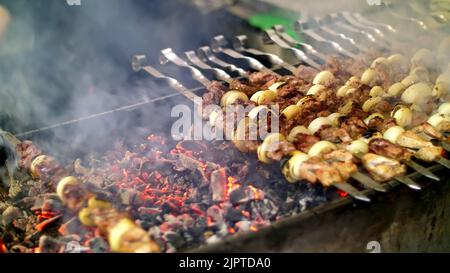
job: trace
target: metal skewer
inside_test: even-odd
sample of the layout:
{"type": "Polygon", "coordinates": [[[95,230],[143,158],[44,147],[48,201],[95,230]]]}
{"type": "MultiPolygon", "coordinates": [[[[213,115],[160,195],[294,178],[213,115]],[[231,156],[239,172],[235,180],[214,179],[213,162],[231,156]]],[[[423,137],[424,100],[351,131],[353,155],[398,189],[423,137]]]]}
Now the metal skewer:
{"type": "Polygon", "coordinates": [[[212,38],[211,43],[211,47],[213,51],[214,52],[218,53],[219,52],[223,53],[235,59],[242,60],[244,60],[248,65],[251,68],[258,71],[268,72],[276,74],[276,73],[265,66],[260,62],[256,59],[248,56],[245,56],[238,52],[232,49],[225,47],[229,44],[228,43],[223,35],[219,35],[212,38]]]}
{"type": "Polygon", "coordinates": [[[371,201],[370,198],[365,195],[361,192],[359,191],[351,185],[345,182],[336,182],[338,183],[334,183],[331,185],[347,193],[354,198],[365,202],[369,202],[371,201]]]}
{"type": "Polygon", "coordinates": [[[309,29],[307,29],[307,23],[302,20],[297,20],[294,26],[296,32],[313,42],[313,43],[318,45],[323,48],[324,48],[325,51],[334,51],[341,54],[342,55],[349,58],[356,59],[356,54],[344,49],[344,48],[340,46],[337,42],[326,39],[315,32],[309,29]]]}
{"type": "Polygon", "coordinates": [[[204,76],[198,69],[190,65],[174,53],[171,48],[168,48],[161,50],[160,61],[163,64],[170,62],[180,67],[186,68],[190,71],[193,78],[204,86],[207,87],[211,84],[211,81],[204,76]]]}
{"type": "Polygon", "coordinates": [[[202,46],[204,47],[200,47],[197,51],[197,54],[201,59],[210,61],[210,62],[215,64],[219,66],[232,72],[236,72],[240,76],[248,79],[248,75],[245,70],[242,69],[233,64],[230,64],[220,59],[216,56],[214,55],[209,46],[202,46]]]}
{"type": "Polygon", "coordinates": [[[280,66],[281,67],[293,73],[295,72],[296,68],[292,65],[286,62],[278,56],[274,54],[264,52],[257,49],[251,48],[247,46],[247,36],[245,35],[238,35],[240,36],[235,36],[235,38],[233,42],[233,46],[235,50],[248,53],[257,56],[261,56],[267,58],[271,64],[280,66]]]}
{"type": "Polygon", "coordinates": [[[322,67],[320,65],[308,57],[304,52],[297,48],[295,48],[286,43],[283,39],[281,39],[273,29],[268,29],[263,32],[263,42],[267,44],[275,44],[277,45],[291,54],[297,59],[303,62],[308,65],[317,69],[319,69],[322,67]]]}
{"type": "Polygon", "coordinates": [[[204,62],[198,57],[194,51],[186,51],[185,54],[188,60],[194,65],[200,69],[212,72],[217,79],[224,81],[228,83],[231,83],[232,79],[230,75],[226,72],[224,70],[213,67],[204,62]]]}
{"type": "Polygon", "coordinates": [[[380,184],[368,176],[358,171],[358,172],[352,174],[351,177],[367,187],[375,190],[381,192],[386,192],[386,189],[380,184]]]}
{"type": "Polygon", "coordinates": [[[403,160],[402,162],[408,166],[412,168],[416,171],[429,178],[438,181],[440,181],[439,177],[438,177],[431,172],[427,169],[421,165],[411,160],[403,160]]]}
{"type": "Polygon", "coordinates": [[[299,42],[293,38],[285,31],[284,26],[280,25],[274,25],[273,28],[278,35],[284,40],[292,46],[298,47],[314,57],[314,58],[319,60],[321,63],[325,63],[327,59],[327,57],[323,54],[319,52],[311,45],[303,42],[299,42]]]}

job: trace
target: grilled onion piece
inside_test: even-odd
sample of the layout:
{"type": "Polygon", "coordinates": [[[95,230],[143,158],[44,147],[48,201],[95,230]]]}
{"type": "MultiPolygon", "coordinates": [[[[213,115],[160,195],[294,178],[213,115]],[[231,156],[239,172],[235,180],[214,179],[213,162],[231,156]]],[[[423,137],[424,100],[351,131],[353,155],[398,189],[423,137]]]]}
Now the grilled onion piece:
{"type": "Polygon", "coordinates": [[[316,85],[318,85],[329,86],[335,79],[334,75],[329,71],[325,70],[318,73],[313,80],[313,84],[316,85]]]}
{"type": "Polygon", "coordinates": [[[420,105],[426,102],[432,95],[432,90],[428,84],[424,82],[419,82],[421,83],[417,83],[410,86],[402,93],[401,98],[403,102],[408,103],[420,105]]]}
{"type": "Polygon", "coordinates": [[[245,102],[249,100],[248,96],[243,92],[234,90],[232,90],[227,92],[222,96],[221,101],[221,106],[224,106],[232,104],[237,102],[238,100],[243,101],[245,102]]]}
{"type": "Polygon", "coordinates": [[[328,125],[332,126],[332,122],[326,117],[319,117],[315,119],[309,124],[308,128],[311,133],[311,134],[315,134],[322,126],[328,125]]]}

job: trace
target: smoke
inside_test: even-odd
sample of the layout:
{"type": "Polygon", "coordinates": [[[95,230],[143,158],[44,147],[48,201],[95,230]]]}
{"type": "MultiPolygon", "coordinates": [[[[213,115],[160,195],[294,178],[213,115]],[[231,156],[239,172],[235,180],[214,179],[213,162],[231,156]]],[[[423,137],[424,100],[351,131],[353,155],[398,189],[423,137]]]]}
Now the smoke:
{"type": "MultiPolygon", "coordinates": [[[[82,1],[80,6],[70,6],[64,1],[54,1],[40,0],[33,1],[19,0],[9,1],[1,0],[0,4],[10,12],[11,20],[0,45],[0,128],[16,134],[33,129],[110,110],[122,106],[139,102],[146,98],[153,98],[176,92],[168,88],[156,86],[148,76],[136,74],[131,70],[130,63],[133,54],[142,53],[147,54],[151,62],[155,62],[161,48],[171,47],[178,53],[208,43],[209,38],[221,32],[211,28],[212,24],[201,22],[207,17],[192,6],[174,1],[154,1],[134,0],[130,1],[110,0],[96,0],[82,1]]],[[[59,144],[66,145],[67,149],[88,149],[107,144],[105,137],[112,138],[119,135],[124,135],[124,130],[129,129],[131,134],[137,134],[133,125],[141,123],[158,129],[171,128],[164,122],[171,121],[170,109],[164,109],[165,105],[150,105],[140,113],[126,117],[97,119],[41,134],[35,140],[41,139],[44,150],[53,150],[59,144]]],[[[220,20],[224,16],[210,15],[220,20]]],[[[26,137],[35,138],[34,134],[26,137]]]]}

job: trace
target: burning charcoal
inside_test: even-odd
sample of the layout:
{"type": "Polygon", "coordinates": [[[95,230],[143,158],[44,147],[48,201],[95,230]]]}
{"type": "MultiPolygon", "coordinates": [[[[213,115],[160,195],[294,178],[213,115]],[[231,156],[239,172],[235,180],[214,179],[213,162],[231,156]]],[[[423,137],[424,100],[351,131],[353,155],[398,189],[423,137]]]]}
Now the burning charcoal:
{"type": "Polygon", "coordinates": [[[233,223],[242,220],[242,215],[241,211],[238,210],[231,206],[229,206],[229,207],[225,209],[225,218],[229,221],[233,223]]]}
{"type": "Polygon", "coordinates": [[[216,205],[210,206],[207,211],[207,215],[209,218],[212,226],[221,224],[224,222],[223,215],[223,211],[219,206],[216,205]]]}
{"type": "Polygon", "coordinates": [[[63,206],[60,201],[61,200],[50,198],[46,198],[43,203],[41,207],[41,209],[44,213],[45,212],[53,214],[57,214],[60,213],[63,208],[63,206]]]}
{"type": "Polygon", "coordinates": [[[227,179],[226,172],[224,168],[219,168],[221,169],[216,170],[211,173],[211,178],[210,189],[212,193],[212,200],[215,201],[220,201],[218,202],[225,200],[226,195],[227,179]]]}
{"type": "Polygon", "coordinates": [[[61,218],[61,216],[59,215],[45,220],[37,225],[36,224],[36,229],[41,232],[49,228],[50,228],[56,224],[61,218]]]}
{"type": "Polygon", "coordinates": [[[262,219],[274,219],[277,215],[279,211],[279,209],[277,205],[272,201],[271,200],[266,198],[260,201],[254,202],[252,202],[251,206],[254,212],[258,212],[256,213],[264,218],[262,219]]]}
{"type": "Polygon", "coordinates": [[[21,219],[17,219],[14,221],[13,222],[13,226],[18,229],[24,231],[26,231],[28,224],[28,219],[22,218],[21,219]]]}
{"type": "Polygon", "coordinates": [[[26,193],[26,189],[25,184],[21,181],[15,179],[11,179],[10,182],[9,188],[8,195],[10,198],[15,199],[19,198],[25,194],[26,193]]]}
{"type": "Polygon", "coordinates": [[[238,221],[235,225],[238,229],[241,232],[246,232],[250,230],[252,225],[253,224],[249,221],[244,220],[239,222],[238,221]]]}
{"type": "Polygon", "coordinates": [[[176,249],[178,249],[184,246],[185,242],[185,241],[181,235],[172,231],[169,231],[165,233],[163,237],[170,245],[176,249]]]}
{"type": "MultiPolygon", "coordinates": [[[[13,253],[29,253],[32,251],[26,247],[22,245],[15,245],[11,247],[10,252],[13,253]]],[[[0,252],[1,254],[1,250],[0,252]]]]}
{"type": "Polygon", "coordinates": [[[23,216],[23,214],[21,210],[15,207],[9,206],[2,214],[2,225],[6,226],[13,222],[15,219],[22,218],[23,216]]]}
{"type": "Polygon", "coordinates": [[[247,192],[244,187],[236,187],[231,191],[229,195],[230,201],[233,204],[239,204],[248,202],[250,199],[250,198],[247,194],[247,192]]]}
{"type": "Polygon", "coordinates": [[[205,172],[205,164],[202,162],[186,155],[182,153],[181,153],[179,154],[178,155],[178,159],[174,168],[175,170],[180,171],[186,170],[197,171],[199,172],[202,178],[202,182],[199,186],[201,187],[209,184],[209,181],[207,176],[205,172]]]}
{"type": "Polygon", "coordinates": [[[79,221],[77,217],[72,217],[70,220],[63,224],[62,224],[58,230],[61,235],[68,235],[78,233],[82,230],[84,229],[84,228],[79,221]]]}
{"type": "Polygon", "coordinates": [[[119,192],[120,202],[124,205],[129,205],[133,204],[135,199],[136,199],[137,192],[133,190],[126,189],[124,189],[119,192]]]}
{"type": "Polygon", "coordinates": [[[40,237],[39,242],[39,251],[42,253],[62,253],[66,246],[66,242],[44,235],[40,237]]]}
{"type": "Polygon", "coordinates": [[[105,253],[109,249],[109,245],[108,244],[103,238],[99,237],[95,237],[87,241],[87,243],[92,252],[97,253],[105,253]]]}

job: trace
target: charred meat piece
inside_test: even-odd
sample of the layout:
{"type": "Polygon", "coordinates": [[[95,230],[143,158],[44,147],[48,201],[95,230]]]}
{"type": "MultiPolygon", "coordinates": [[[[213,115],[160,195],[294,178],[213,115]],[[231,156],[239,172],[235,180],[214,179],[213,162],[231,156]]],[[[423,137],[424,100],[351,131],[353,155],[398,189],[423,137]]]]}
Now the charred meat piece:
{"type": "Polygon", "coordinates": [[[232,90],[236,90],[244,92],[246,95],[250,97],[252,95],[257,91],[258,91],[258,87],[250,85],[251,84],[246,83],[241,80],[238,80],[234,79],[230,84],[230,89],[232,90]]]}
{"type": "Polygon", "coordinates": [[[390,113],[393,107],[391,105],[386,99],[383,99],[374,106],[370,109],[370,112],[375,113],[390,113]]]}
{"type": "Polygon", "coordinates": [[[329,141],[335,143],[346,142],[350,142],[353,140],[352,139],[345,129],[332,127],[328,125],[324,125],[316,134],[320,135],[320,139],[329,141]]]}
{"type": "Polygon", "coordinates": [[[396,144],[394,144],[387,140],[382,138],[374,138],[370,140],[369,145],[369,150],[379,155],[385,156],[386,157],[395,159],[400,161],[405,160],[410,160],[412,153],[410,152],[406,149],[396,144]]]}
{"type": "Polygon", "coordinates": [[[353,116],[348,117],[344,119],[341,124],[341,128],[343,129],[349,134],[352,139],[355,139],[359,137],[365,133],[368,129],[367,125],[364,122],[361,118],[353,116]]]}
{"type": "Polygon", "coordinates": [[[296,150],[294,145],[291,143],[287,141],[276,141],[271,145],[270,149],[267,153],[267,157],[276,161],[280,161],[282,157],[288,155],[292,152],[296,150]]]}
{"type": "Polygon", "coordinates": [[[220,102],[220,99],[229,88],[223,83],[218,81],[213,81],[207,89],[207,91],[203,96],[203,104],[206,105],[216,104],[217,106],[220,102]]]}
{"type": "Polygon", "coordinates": [[[375,118],[371,118],[367,126],[369,131],[370,130],[381,132],[383,131],[384,121],[385,120],[380,117],[373,117],[375,118]]]}
{"type": "Polygon", "coordinates": [[[294,73],[295,76],[307,82],[312,82],[314,78],[319,72],[319,71],[314,68],[308,66],[302,65],[300,65],[296,70],[294,73]]]}
{"type": "Polygon", "coordinates": [[[416,152],[415,152],[414,156],[417,158],[427,162],[431,162],[434,161],[439,160],[444,152],[443,148],[436,146],[432,146],[428,147],[425,147],[421,148],[416,152]]]}
{"type": "Polygon", "coordinates": [[[300,133],[298,134],[297,134],[293,143],[297,149],[301,151],[306,153],[314,144],[320,141],[320,138],[317,137],[313,135],[303,134],[304,133],[300,133]]]}
{"type": "Polygon", "coordinates": [[[352,153],[349,152],[345,150],[335,150],[328,153],[322,155],[323,159],[327,161],[340,162],[354,162],[355,160],[355,158],[352,153]]]}
{"type": "Polygon", "coordinates": [[[30,141],[23,141],[16,146],[16,150],[19,156],[18,164],[20,168],[24,169],[28,169],[33,159],[38,156],[42,153],[40,149],[39,149],[30,141]]]}
{"type": "Polygon", "coordinates": [[[392,159],[372,153],[368,153],[363,156],[362,161],[363,165],[369,172],[374,179],[381,182],[389,180],[393,177],[406,173],[406,166],[402,164],[396,160],[392,159]]]}
{"type": "Polygon", "coordinates": [[[319,181],[323,186],[329,186],[335,183],[343,182],[344,181],[340,174],[338,170],[337,170],[329,164],[325,162],[319,157],[311,157],[311,158],[302,163],[301,167],[300,172],[301,177],[312,183],[319,181]]]}
{"type": "Polygon", "coordinates": [[[254,72],[249,75],[249,82],[254,86],[262,86],[266,85],[270,82],[274,83],[278,78],[278,76],[271,72],[254,72]]]}
{"type": "Polygon", "coordinates": [[[332,167],[336,169],[344,180],[348,180],[353,173],[357,172],[357,165],[351,162],[342,162],[336,161],[338,162],[332,162],[330,163],[332,167]]]}
{"type": "Polygon", "coordinates": [[[410,131],[412,131],[416,133],[423,133],[430,137],[434,139],[441,140],[445,140],[445,138],[442,133],[435,129],[433,126],[426,122],[425,122],[418,126],[417,126],[410,131]]]}

